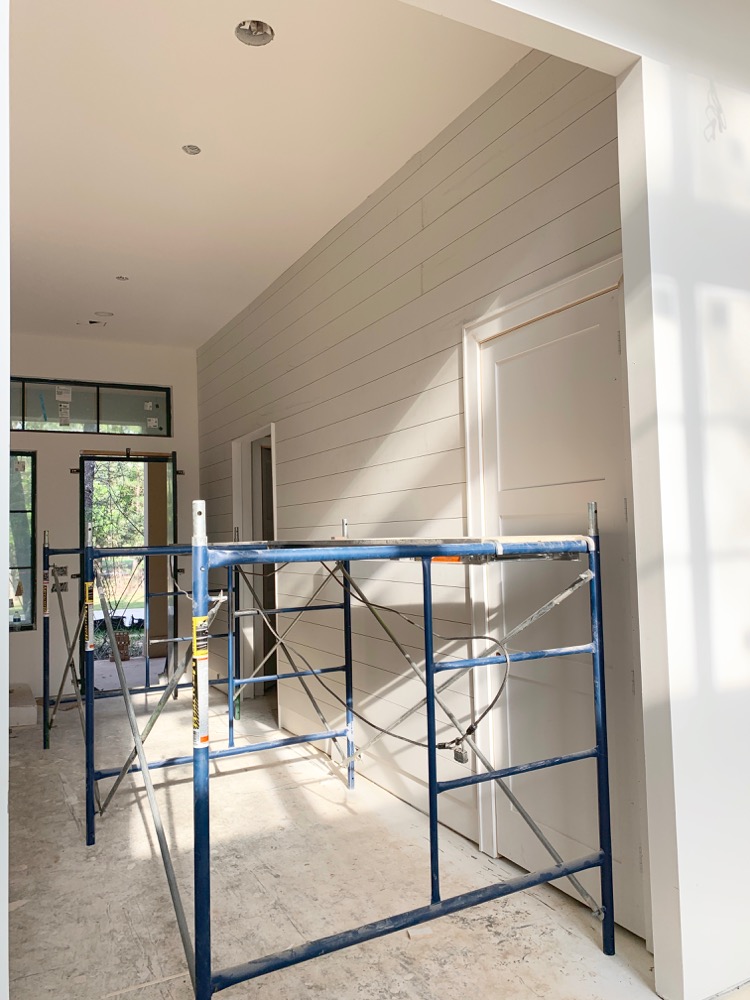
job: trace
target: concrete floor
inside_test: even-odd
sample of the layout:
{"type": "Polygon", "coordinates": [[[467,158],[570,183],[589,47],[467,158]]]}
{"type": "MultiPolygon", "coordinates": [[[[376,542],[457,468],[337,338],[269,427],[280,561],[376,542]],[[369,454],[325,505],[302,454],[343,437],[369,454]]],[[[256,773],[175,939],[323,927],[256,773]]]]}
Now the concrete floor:
{"type": "MultiPolygon", "coordinates": [[[[98,829],[96,847],[86,849],[83,840],[82,738],[75,711],[64,711],[53,733],[51,750],[42,752],[39,728],[11,732],[11,1000],[190,1000],[192,993],[141,779],[128,779],[98,829]]],[[[217,969],[426,903],[429,890],[427,824],[424,816],[362,778],[354,793],[348,793],[328,757],[304,747],[214,763],[211,783],[213,858],[213,961],[217,969]]],[[[651,958],[638,938],[619,930],[616,958],[604,958],[599,948],[599,930],[586,909],[547,885],[436,921],[411,933],[401,932],[240,985],[221,994],[231,1000],[324,998],[328,1000],[443,1000],[466,995],[475,1000],[653,1000],[651,958]]],[[[192,820],[190,772],[185,768],[152,772],[186,908],[192,907],[192,820]]],[[[441,860],[444,895],[451,895],[517,873],[511,866],[485,857],[460,836],[442,831],[441,860]]],[[[128,727],[120,699],[97,702],[98,766],[118,765],[129,750],[128,727]]],[[[190,753],[190,699],[184,694],[166,710],[147,745],[151,757],[190,753]]],[[[269,737],[276,725],[266,700],[248,701],[240,729],[248,738],[269,737]]],[[[222,745],[224,733],[219,692],[213,692],[212,746],[222,745]]],[[[139,697],[139,715],[146,716],[146,698],[139,697]]]]}

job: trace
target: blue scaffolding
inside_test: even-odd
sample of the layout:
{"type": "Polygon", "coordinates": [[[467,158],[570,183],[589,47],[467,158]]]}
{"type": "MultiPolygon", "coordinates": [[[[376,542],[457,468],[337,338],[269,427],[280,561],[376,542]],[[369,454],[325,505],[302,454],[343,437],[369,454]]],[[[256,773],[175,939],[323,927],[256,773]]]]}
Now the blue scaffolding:
{"type": "MultiPolygon", "coordinates": [[[[50,589],[60,585],[56,570],[55,559],[71,556],[80,559],[82,568],[86,548],[62,548],[49,546],[49,532],[45,531],[42,553],[43,606],[42,653],[43,694],[42,705],[42,732],[44,749],[49,749],[52,725],[58,706],[76,702],[81,694],[75,669],[75,658],[79,641],[88,627],[88,621],[84,613],[86,609],[85,594],[81,604],[81,613],[71,640],[64,610],[61,603],[61,618],[67,657],[58,694],[53,698],[51,689],[50,608],[50,589]],[[65,683],[70,675],[74,690],[74,695],[63,695],[65,683]]],[[[151,645],[156,644],[167,644],[169,648],[167,656],[168,668],[166,676],[170,678],[176,659],[176,643],[192,641],[192,635],[153,638],[151,634],[150,605],[151,598],[168,598],[173,601],[172,620],[177,620],[176,607],[180,597],[191,599],[190,592],[181,590],[175,583],[170,591],[152,591],[150,587],[150,561],[152,557],[189,558],[192,552],[190,545],[176,545],[135,549],[98,549],[99,558],[125,555],[144,560],[144,595],[143,635],[145,670],[145,680],[143,686],[129,686],[130,695],[145,694],[163,689],[163,684],[151,681],[151,645]]],[[[236,692],[233,682],[237,677],[238,662],[235,653],[237,646],[237,631],[230,629],[226,632],[213,634],[212,639],[227,639],[228,677],[212,683],[227,685],[229,704],[236,704],[236,692]]],[[[226,593],[230,606],[237,607],[236,574],[230,571],[227,576],[226,593]]],[[[122,697],[122,690],[98,690],[94,687],[94,700],[122,697]]],[[[234,746],[234,717],[229,717],[229,745],[234,746]]],[[[173,686],[170,692],[176,697],[176,690],[191,688],[191,681],[173,686]]],[[[85,691],[85,678],[80,687],[85,691]]],[[[82,572],[73,576],[84,577],[82,572]]]]}
{"type": "MultiPolygon", "coordinates": [[[[83,550],[84,600],[78,625],[85,637],[84,687],[85,707],[86,842],[94,844],[96,811],[103,812],[126,773],[142,772],[196,998],[207,1000],[215,993],[258,976],[541,884],[567,877],[602,921],[603,951],[614,954],[614,924],[598,530],[595,505],[589,505],[589,535],[442,541],[334,541],[330,543],[261,543],[207,544],[204,502],[193,504],[193,545],[101,550],[90,545],[83,550]],[[211,961],[209,761],[300,744],[345,740],[346,785],[353,788],[355,763],[352,632],[352,596],[365,597],[350,574],[352,561],[407,559],[421,563],[424,627],[424,674],[427,735],[430,859],[430,904],[216,972],[211,961]],[[495,769],[466,732],[462,737],[486,771],[451,780],[439,780],[436,705],[446,709],[439,695],[446,685],[436,686],[437,675],[523,661],[577,655],[592,656],[596,746],[574,753],[495,769]],[[95,715],[93,613],[97,562],[105,557],[117,556],[189,556],[192,560],[192,628],[191,647],[165,689],[144,731],[138,729],[131,695],[138,691],[127,688],[106,600],[101,602],[119,678],[135,746],[121,768],[97,769],[95,758],[95,715]],[[434,561],[487,562],[507,560],[586,558],[589,567],[572,585],[508,634],[507,639],[552,609],[581,586],[589,587],[590,641],[572,646],[511,653],[501,642],[502,654],[462,659],[436,658],[433,642],[432,566],[434,561]],[[497,782],[556,862],[542,870],[445,899],[441,898],[438,847],[438,797],[448,790],[489,781],[497,782]],[[506,777],[591,758],[596,760],[599,850],[585,857],[564,861],[503,781],[506,777]],[[344,727],[330,728],[310,692],[306,691],[324,725],[320,732],[234,747],[234,704],[243,685],[292,678],[300,680],[331,672],[345,675],[344,727]],[[237,628],[240,617],[259,613],[267,623],[270,616],[333,609],[343,612],[344,664],[301,670],[292,663],[292,671],[240,678],[237,673],[237,628]],[[342,601],[313,604],[320,588],[303,607],[239,609],[237,581],[243,566],[280,565],[306,563],[337,564],[341,571],[342,601]],[[194,936],[190,934],[151,780],[151,769],[193,764],[194,827],[194,936]],[[193,688],[193,754],[149,762],[142,745],[171,693],[181,686],[193,688]],[[209,595],[209,574],[226,572],[227,634],[229,657],[227,678],[209,679],[209,631],[219,603],[209,595]],[[208,697],[211,684],[227,684],[229,747],[210,748],[208,697]],[[578,873],[591,869],[600,870],[601,906],[596,903],[577,878],[578,873]],[[117,777],[103,805],[98,798],[98,781],[117,777]],[[178,682],[192,661],[192,682],[187,686],[178,682]]],[[[45,604],[50,557],[81,551],[45,548],[45,604]]],[[[45,616],[46,679],[45,704],[49,703],[48,665],[49,623],[45,616]]],[[[275,632],[278,646],[286,650],[282,637],[275,632]]]]}
{"type": "MultiPolygon", "coordinates": [[[[251,979],[482,903],[591,869],[600,871],[603,952],[614,954],[614,922],[599,550],[595,508],[591,505],[588,536],[489,539],[449,542],[418,541],[364,544],[341,541],[323,544],[263,546],[254,544],[208,545],[205,526],[205,502],[193,503],[193,757],[194,833],[194,955],[187,955],[197,1000],[208,1000],[215,993],[251,979]],[[430,846],[430,904],[219,971],[213,971],[211,955],[211,858],[209,804],[209,760],[232,752],[210,750],[208,699],[209,688],[207,627],[209,610],[209,572],[234,566],[291,563],[338,563],[344,574],[343,612],[345,664],[346,686],[346,729],[269,742],[269,748],[346,736],[349,788],[354,780],[353,702],[350,565],[353,561],[413,559],[421,563],[423,596],[430,846]],[[436,710],[436,678],[438,674],[524,660],[562,657],[577,654],[592,655],[596,746],[579,752],[446,781],[438,777],[436,710]],[[441,793],[460,787],[562,765],[589,758],[596,760],[599,839],[599,850],[583,858],[558,862],[542,870],[445,899],[440,893],[438,803],[441,793]],[[457,660],[436,660],[433,645],[432,560],[449,558],[470,561],[577,557],[587,557],[591,640],[579,645],[457,660]]],[[[86,556],[86,580],[93,580],[94,550],[86,556]]],[[[262,749],[257,745],[240,751],[262,749]]],[[[93,816],[93,796],[89,804],[93,816]]]]}

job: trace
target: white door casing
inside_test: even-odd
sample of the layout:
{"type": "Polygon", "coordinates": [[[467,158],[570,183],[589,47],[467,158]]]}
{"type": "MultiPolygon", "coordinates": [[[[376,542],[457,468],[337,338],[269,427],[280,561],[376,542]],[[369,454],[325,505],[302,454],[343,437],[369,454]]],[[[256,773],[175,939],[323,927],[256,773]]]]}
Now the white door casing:
{"type": "MultiPolygon", "coordinates": [[[[602,545],[606,669],[607,673],[617,921],[644,936],[649,932],[644,903],[642,857],[645,829],[641,720],[636,701],[639,683],[635,614],[631,602],[635,590],[632,536],[626,517],[631,492],[625,367],[619,351],[620,306],[619,257],[507,308],[465,330],[464,343],[469,535],[585,532],[586,502],[595,499],[599,504],[602,545]]],[[[585,748],[594,744],[590,658],[538,662],[513,669],[500,707],[479,735],[484,748],[499,767],[585,748]]],[[[589,761],[511,779],[510,785],[564,857],[576,856],[597,848],[594,764],[589,761]]],[[[564,587],[582,570],[577,563],[522,563],[473,568],[469,578],[476,634],[500,634],[564,587]]],[[[479,785],[480,848],[532,870],[548,862],[548,855],[503,794],[491,785],[479,785]]],[[[514,642],[514,648],[553,646],[587,639],[587,599],[585,589],[514,642]]],[[[485,671],[474,678],[477,712],[489,702],[503,673],[485,671]]],[[[583,882],[596,895],[596,875],[583,882]]]]}
{"type": "MultiPolygon", "coordinates": [[[[257,443],[270,437],[272,455],[275,456],[275,424],[271,423],[232,441],[232,503],[235,540],[244,541],[259,540],[257,528],[260,520],[258,508],[260,482],[257,443]]],[[[240,628],[238,656],[241,667],[241,676],[249,676],[255,663],[256,651],[262,649],[262,623],[257,616],[240,618],[240,628]]],[[[240,580],[238,589],[241,608],[252,607],[255,603],[246,585],[240,580]]],[[[262,694],[263,685],[243,685],[242,698],[250,698],[262,694]]],[[[277,504],[274,460],[272,467],[273,515],[275,524],[277,504]]],[[[245,567],[247,573],[256,578],[256,589],[258,593],[262,582],[258,567],[245,567]]]]}

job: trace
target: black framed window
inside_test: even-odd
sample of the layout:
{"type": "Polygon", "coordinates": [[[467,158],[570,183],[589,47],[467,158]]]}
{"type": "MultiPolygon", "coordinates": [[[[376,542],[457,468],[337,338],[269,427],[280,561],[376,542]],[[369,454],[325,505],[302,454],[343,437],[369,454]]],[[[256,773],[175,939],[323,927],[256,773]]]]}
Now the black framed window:
{"type": "Polygon", "coordinates": [[[157,437],[170,437],[172,433],[171,422],[171,389],[161,386],[148,386],[12,377],[11,382],[11,429],[27,431],[130,435],[157,437]]]}
{"type": "Polygon", "coordinates": [[[11,451],[9,472],[10,518],[9,543],[9,628],[16,631],[35,628],[36,620],[36,456],[34,452],[11,451]]]}

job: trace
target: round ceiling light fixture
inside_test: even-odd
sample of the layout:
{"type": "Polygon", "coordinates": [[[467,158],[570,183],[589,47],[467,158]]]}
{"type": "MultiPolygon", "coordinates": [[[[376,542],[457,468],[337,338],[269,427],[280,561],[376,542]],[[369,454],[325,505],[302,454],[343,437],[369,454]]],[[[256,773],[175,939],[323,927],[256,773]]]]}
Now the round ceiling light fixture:
{"type": "Polygon", "coordinates": [[[268,24],[260,20],[251,19],[240,22],[235,29],[235,36],[244,44],[258,47],[270,43],[275,38],[275,33],[272,27],[268,24]]]}
{"type": "Polygon", "coordinates": [[[98,311],[94,312],[94,316],[105,318],[113,317],[115,313],[106,311],[98,311]]]}
{"type": "Polygon", "coordinates": [[[128,276],[122,275],[117,275],[115,280],[122,281],[128,281],[130,280],[128,276]]]}
{"type": "Polygon", "coordinates": [[[192,144],[186,144],[181,147],[182,151],[191,156],[197,155],[201,153],[201,149],[199,146],[192,144]]]}

